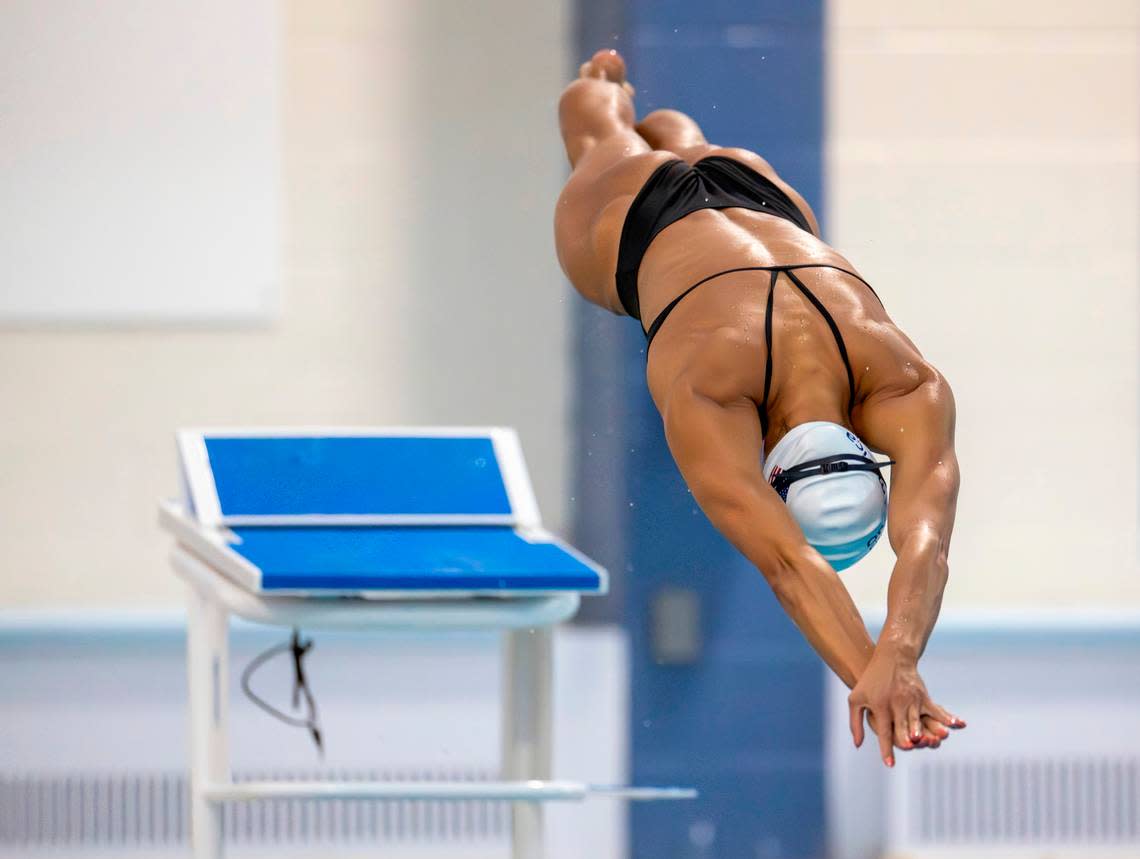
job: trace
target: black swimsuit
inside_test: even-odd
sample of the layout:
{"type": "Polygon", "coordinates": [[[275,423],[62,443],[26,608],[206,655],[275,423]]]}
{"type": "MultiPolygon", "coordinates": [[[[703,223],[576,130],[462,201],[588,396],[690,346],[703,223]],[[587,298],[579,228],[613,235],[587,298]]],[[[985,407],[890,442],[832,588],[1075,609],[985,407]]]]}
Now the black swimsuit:
{"type": "MultiPolygon", "coordinates": [[[[656,169],[636,196],[626,216],[619,245],[616,281],[619,300],[628,314],[641,322],[637,280],[640,264],[654,238],[665,228],[692,213],[704,209],[740,208],[771,214],[788,220],[807,232],[812,232],[806,217],[783,191],[771,181],[744,164],[722,156],[710,156],[691,165],[679,160],[666,162],[656,169]]],[[[767,405],[772,381],[772,323],[775,287],[782,272],[816,308],[829,326],[846,369],[849,392],[848,413],[853,408],[855,395],[854,377],[845,344],[837,323],[822,303],[802,282],[794,271],[810,268],[830,268],[852,276],[874,291],[859,275],[837,266],[820,263],[737,267],[712,274],[685,289],[664,308],[646,331],[647,348],[672,310],[696,288],[722,275],[746,271],[766,271],[771,272],[765,322],[765,337],[768,351],[763,402],[758,408],[764,436],[768,431],[767,405]]]]}

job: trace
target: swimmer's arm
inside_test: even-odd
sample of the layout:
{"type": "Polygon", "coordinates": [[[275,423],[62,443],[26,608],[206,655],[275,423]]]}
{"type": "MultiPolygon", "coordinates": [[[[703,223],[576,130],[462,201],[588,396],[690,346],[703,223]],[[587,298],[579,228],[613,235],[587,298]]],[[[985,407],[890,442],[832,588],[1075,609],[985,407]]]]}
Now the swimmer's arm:
{"type": "Polygon", "coordinates": [[[925,367],[926,378],[916,389],[902,396],[870,397],[861,407],[861,426],[865,440],[894,458],[888,518],[888,535],[897,558],[888,589],[888,615],[871,660],[848,699],[851,731],[857,747],[863,742],[863,714],[870,714],[885,764],[894,766],[891,742],[905,750],[916,744],[936,745],[947,736],[947,728],[965,728],[965,723],[932,701],[916,668],[938,615],[948,574],[947,560],[958,489],[958,467],[953,447],[954,401],[948,385],[933,368],[925,367]]]}
{"type": "Polygon", "coordinates": [[[960,477],[954,446],[955,403],[950,388],[943,378],[930,368],[928,379],[908,394],[865,404],[862,416],[867,441],[897,461],[891,471],[891,493],[888,516],[888,538],[897,558],[888,589],[888,612],[878,646],[915,665],[923,653],[938,616],[948,576],[948,556],[956,509],[960,477]]]}
{"type": "Polygon", "coordinates": [[[851,598],[835,571],[808,543],[781,499],[764,480],[761,469],[762,436],[755,405],[748,398],[720,396],[721,392],[703,393],[684,380],[670,386],[667,396],[659,398],[669,447],[695,499],[715,527],[761,571],[784,609],[824,661],[850,687],[854,686],[873,654],[873,643],[851,598]]]}

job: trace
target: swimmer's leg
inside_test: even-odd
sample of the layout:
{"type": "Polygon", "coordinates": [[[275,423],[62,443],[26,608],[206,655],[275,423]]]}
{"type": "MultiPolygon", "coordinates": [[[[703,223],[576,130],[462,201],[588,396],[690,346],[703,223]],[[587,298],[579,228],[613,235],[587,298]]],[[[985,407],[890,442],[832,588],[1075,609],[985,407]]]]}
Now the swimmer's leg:
{"type": "Polygon", "coordinates": [[[634,128],[635,112],[632,97],[633,89],[625,78],[625,63],[615,51],[600,51],[581,67],[579,79],[570,84],[563,93],[559,105],[560,127],[569,160],[576,173],[580,168],[599,173],[620,158],[650,151],[650,147],[634,128]]]}
{"type": "Polygon", "coordinates": [[[684,150],[708,146],[708,142],[697,122],[687,115],[679,111],[670,109],[659,109],[649,114],[636,125],[636,130],[654,150],[665,150],[678,153],[684,150]]]}

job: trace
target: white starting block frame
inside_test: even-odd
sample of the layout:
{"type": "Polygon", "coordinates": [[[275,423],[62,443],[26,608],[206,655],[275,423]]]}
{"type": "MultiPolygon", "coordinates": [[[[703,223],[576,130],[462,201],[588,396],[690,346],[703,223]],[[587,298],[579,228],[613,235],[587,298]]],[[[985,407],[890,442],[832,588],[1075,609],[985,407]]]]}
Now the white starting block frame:
{"type": "Polygon", "coordinates": [[[631,800],[693,799],[697,792],[686,788],[630,788],[551,780],[552,724],[552,626],[575,615],[582,595],[606,593],[606,571],[542,529],[517,434],[506,428],[262,428],[182,431],[178,436],[185,488],[184,501],[160,504],[160,523],[178,539],[170,559],[176,573],[189,584],[188,661],[191,750],[191,835],[195,859],[221,859],[223,852],[223,803],[275,798],[383,800],[499,800],[511,802],[513,859],[541,859],[543,852],[543,803],[601,796],[631,800]],[[494,629],[504,632],[501,782],[234,782],[230,771],[228,738],[229,616],[281,627],[381,629],[494,629]]]}

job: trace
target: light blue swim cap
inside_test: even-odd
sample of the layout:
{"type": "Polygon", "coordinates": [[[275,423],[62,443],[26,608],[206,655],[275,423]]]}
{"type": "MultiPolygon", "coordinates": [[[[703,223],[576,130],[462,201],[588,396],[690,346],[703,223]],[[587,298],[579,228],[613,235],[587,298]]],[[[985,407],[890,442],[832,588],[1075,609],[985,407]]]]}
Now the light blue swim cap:
{"type": "Polygon", "coordinates": [[[887,518],[888,494],[886,484],[878,469],[882,466],[862,441],[852,432],[837,424],[824,421],[812,421],[795,426],[779,441],[764,461],[764,477],[781,495],[809,543],[838,571],[848,568],[865,556],[879,540],[887,518]]]}

